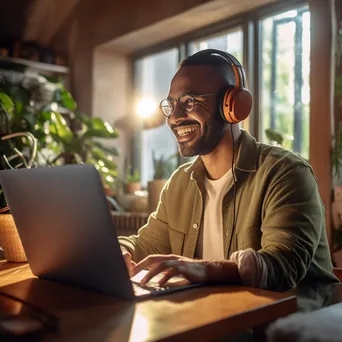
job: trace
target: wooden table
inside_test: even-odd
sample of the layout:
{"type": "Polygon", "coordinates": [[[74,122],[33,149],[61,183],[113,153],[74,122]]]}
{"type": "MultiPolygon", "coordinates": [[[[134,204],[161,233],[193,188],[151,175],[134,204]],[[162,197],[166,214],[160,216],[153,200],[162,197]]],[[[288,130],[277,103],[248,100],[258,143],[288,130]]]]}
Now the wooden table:
{"type": "Polygon", "coordinates": [[[59,317],[59,333],[46,335],[42,341],[199,341],[213,341],[225,336],[231,335],[239,331],[265,325],[273,321],[296,311],[296,299],[293,295],[235,286],[209,287],[200,287],[154,298],[138,302],[130,302],[35,278],[27,264],[11,264],[0,261],[0,291],[19,297],[59,317]]]}

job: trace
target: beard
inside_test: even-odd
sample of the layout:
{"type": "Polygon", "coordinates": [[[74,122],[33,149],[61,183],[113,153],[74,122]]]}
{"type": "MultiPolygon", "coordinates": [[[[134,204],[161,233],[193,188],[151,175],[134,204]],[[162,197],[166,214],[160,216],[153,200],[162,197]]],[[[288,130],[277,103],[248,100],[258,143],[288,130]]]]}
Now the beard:
{"type": "Polygon", "coordinates": [[[184,157],[191,157],[199,155],[205,155],[211,153],[215,149],[222,139],[225,133],[225,129],[226,123],[218,112],[218,111],[213,114],[212,119],[204,124],[202,129],[202,133],[196,140],[189,143],[178,143],[178,149],[180,154],[184,157]]]}

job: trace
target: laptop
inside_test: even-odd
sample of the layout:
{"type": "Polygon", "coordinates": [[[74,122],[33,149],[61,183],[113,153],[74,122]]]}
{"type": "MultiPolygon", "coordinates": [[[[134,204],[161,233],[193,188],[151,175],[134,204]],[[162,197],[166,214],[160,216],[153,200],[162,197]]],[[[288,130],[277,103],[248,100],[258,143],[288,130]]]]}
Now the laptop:
{"type": "Polygon", "coordinates": [[[78,164],[53,167],[7,170],[0,171],[0,182],[5,194],[33,274],[40,278],[80,287],[89,290],[125,299],[143,298],[186,289],[199,284],[184,284],[184,278],[174,278],[164,287],[159,286],[155,277],[146,286],[142,286],[139,281],[147,271],[143,271],[131,280],[128,273],[117,238],[116,232],[103,189],[102,181],[98,172],[94,166],[86,164],[78,164]]]}

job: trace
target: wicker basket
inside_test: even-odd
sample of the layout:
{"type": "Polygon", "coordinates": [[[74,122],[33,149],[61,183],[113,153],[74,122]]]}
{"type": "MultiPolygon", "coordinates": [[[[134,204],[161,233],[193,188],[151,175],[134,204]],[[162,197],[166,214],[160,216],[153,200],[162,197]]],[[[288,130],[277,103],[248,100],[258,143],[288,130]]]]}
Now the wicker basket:
{"type": "Polygon", "coordinates": [[[11,214],[0,214],[0,245],[3,250],[5,257],[8,262],[27,262],[26,254],[24,250],[18,233],[16,227],[15,223],[11,214]]]}

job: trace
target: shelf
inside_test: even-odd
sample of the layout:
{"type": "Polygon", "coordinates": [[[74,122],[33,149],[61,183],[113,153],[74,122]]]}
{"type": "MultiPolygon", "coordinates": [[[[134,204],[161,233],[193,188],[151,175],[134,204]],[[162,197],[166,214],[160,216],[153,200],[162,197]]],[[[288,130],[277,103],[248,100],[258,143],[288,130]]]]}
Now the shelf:
{"type": "Polygon", "coordinates": [[[10,57],[4,56],[0,56],[0,67],[3,63],[8,65],[13,64],[25,66],[31,69],[33,69],[39,71],[45,71],[62,74],[67,74],[69,70],[68,67],[51,64],[35,61],[28,60],[20,58],[10,57]]]}

